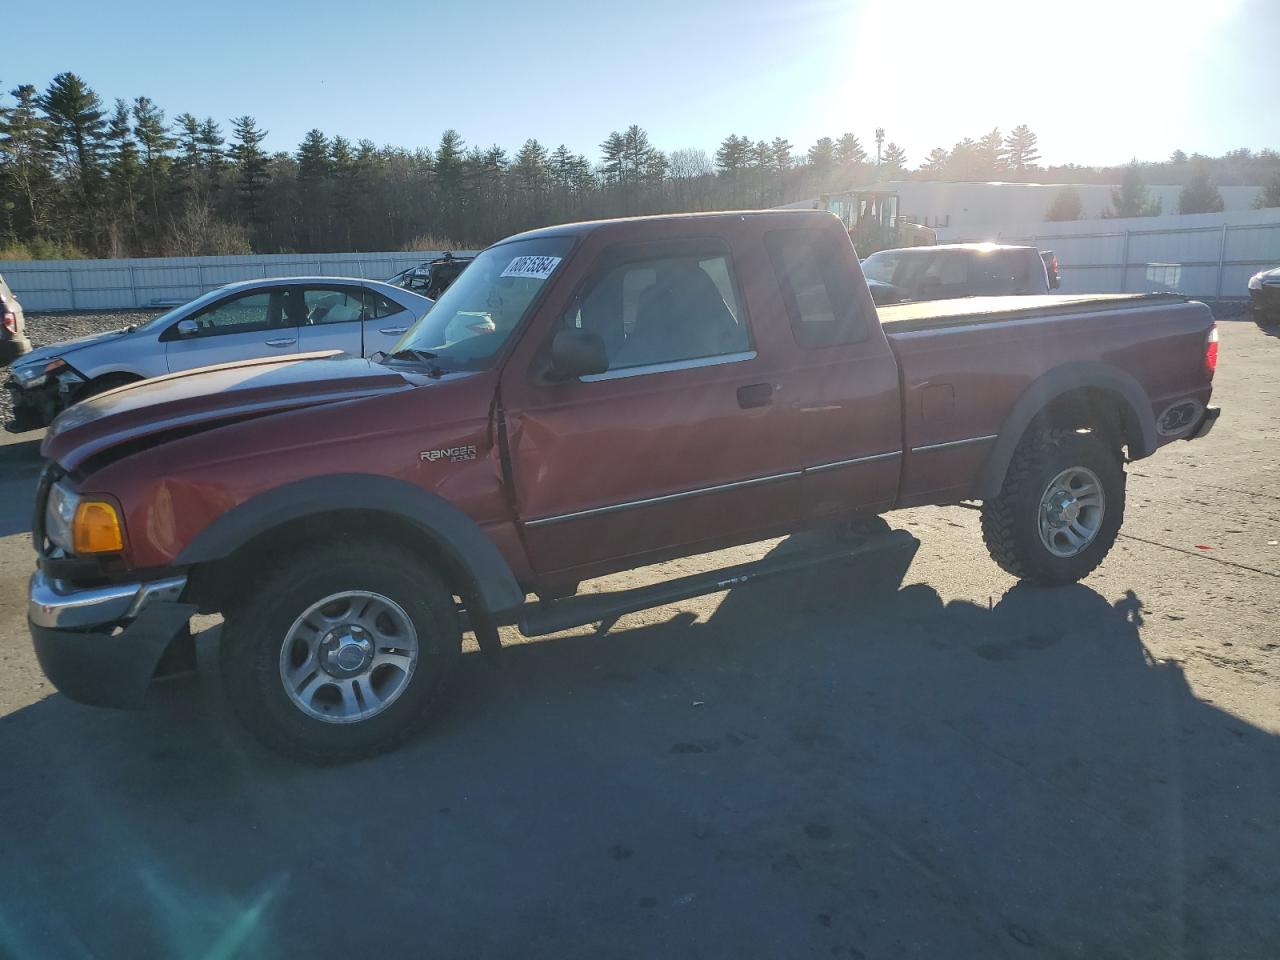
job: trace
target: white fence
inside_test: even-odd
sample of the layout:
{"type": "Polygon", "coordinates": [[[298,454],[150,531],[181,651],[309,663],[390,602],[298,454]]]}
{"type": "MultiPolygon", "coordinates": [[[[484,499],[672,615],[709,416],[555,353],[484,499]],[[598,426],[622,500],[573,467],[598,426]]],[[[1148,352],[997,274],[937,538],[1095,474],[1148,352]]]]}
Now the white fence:
{"type": "Polygon", "coordinates": [[[235,281],[268,277],[319,275],[385,279],[402,270],[442,254],[432,251],[408,252],[270,255],[55,261],[0,261],[0,272],[27,312],[147,308],[186,302],[211,289],[235,281]]]}
{"type": "Polygon", "coordinates": [[[1029,244],[1054,251],[1060,265],[1063,293],[1145,292],[1157,290],[1210,298],[1247,297],[1247,279],[1257,271],[1280,265],[1280,209],[1209,214],[1048,223],[999,230],[994,236],[961,237],[940,229],[947,242],[962,240],[989,240],[1029,244]]]}

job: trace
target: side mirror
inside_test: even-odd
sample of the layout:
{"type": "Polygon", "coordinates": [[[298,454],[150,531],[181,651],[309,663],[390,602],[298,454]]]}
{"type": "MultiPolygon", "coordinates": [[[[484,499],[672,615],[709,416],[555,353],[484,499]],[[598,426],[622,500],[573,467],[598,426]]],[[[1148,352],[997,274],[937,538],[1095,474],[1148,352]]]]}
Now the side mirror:
{"type": "Polygon", "coordinates": [[[582,376],[603,373],[610,367],[604,340],[596,333],[574,329],[566,329],[557,333],[554,338],[551,351],[551,378],[558,380],[567,380],[582,376]]]}
{"type": "Polygon", "coordinates": [[[199,324],[193,319],[183,319],[178,322],[176,326],[176,332],[179,337],[189,337],[196,336],[199,331],[199,324]]]}

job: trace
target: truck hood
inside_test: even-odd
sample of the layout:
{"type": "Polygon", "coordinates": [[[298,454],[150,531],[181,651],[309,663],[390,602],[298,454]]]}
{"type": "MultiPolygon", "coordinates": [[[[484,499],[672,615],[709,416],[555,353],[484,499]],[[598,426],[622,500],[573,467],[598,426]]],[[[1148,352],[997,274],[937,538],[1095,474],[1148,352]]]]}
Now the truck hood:
{"type": "Polygon", "coordinates": [[[409,388],[430,378],[400,372],[363,358],[352,358],[336,350],[205,367],[127,385],[76,404],[53,420],[42,446],[42,455],[71,471],[99,453],[150,437],[183,435],[235,421],[302,408],[384,394],[409,388]]]}
{"type": "Polygon", "coordinates": [[[64,357],[84,348],[103,342],[127,336],[135,331],[128,327],[101,333],[72,339],[34,349],[23,355],[15,366],[39,363],[43,364],[56,357],[64,357]]]}

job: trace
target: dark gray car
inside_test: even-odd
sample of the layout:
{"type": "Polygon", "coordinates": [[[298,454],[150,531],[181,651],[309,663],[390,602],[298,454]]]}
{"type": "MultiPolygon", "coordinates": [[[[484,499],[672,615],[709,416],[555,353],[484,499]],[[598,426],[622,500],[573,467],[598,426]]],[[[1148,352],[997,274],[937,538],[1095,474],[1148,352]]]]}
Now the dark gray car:
{"type": "Polygon", "coordinates": [[[1045,261],[1037,247],[975,243],[888,249],[872,254],[861,263],[876,303],[946,299],[973,296],[1048,294],[1051,286],[1045,261]]]}

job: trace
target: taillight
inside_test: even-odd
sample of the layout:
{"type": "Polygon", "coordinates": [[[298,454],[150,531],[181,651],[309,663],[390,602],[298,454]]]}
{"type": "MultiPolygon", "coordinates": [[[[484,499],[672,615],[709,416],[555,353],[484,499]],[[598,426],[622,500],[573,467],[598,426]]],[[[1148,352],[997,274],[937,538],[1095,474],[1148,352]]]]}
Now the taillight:
{"type": "Polygon", "coordinates": [[[1203,364],[1203,368],[1206,379],[1212,380],[1216,371],[1219,348],[1219,334],[1215,323],[1211,328],[1206,337],[1203,364]]]}
{"type": "Polygon", "coordinates": [[[1051,259],[1051,272],[1056,279],[1059,275],[1059,264],[1055,254],[1051,259]]]}
{"type": "Polygon", "coordinates": [[[3,328],[11,334],[17,334],[17,319],[15,311],[5,310],[2,318],[3,328]]]}

